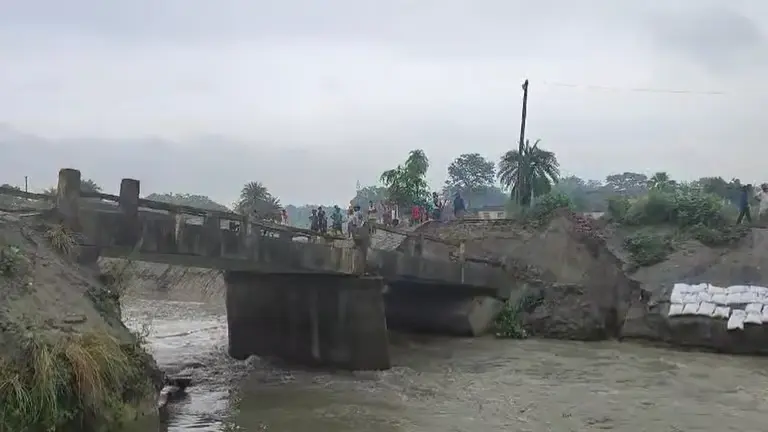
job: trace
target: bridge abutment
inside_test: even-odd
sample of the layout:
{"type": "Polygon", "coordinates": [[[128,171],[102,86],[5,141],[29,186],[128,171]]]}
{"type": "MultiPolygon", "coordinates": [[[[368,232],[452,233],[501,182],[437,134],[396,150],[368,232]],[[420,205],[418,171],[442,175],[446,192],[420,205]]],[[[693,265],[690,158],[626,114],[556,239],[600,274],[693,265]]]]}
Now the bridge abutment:
{"type": "Polygon", "coordinates": [[[265,274],[231,271],[224,274],[227,287],[226,299],[230,356],[237,359],[245,359],[251,355],[278,359],[292,364],[327,366],[355,370],[379,370],[390,368],[387,328],[384,308],[382,279],[347,275],[301,274],[265,274]]]}

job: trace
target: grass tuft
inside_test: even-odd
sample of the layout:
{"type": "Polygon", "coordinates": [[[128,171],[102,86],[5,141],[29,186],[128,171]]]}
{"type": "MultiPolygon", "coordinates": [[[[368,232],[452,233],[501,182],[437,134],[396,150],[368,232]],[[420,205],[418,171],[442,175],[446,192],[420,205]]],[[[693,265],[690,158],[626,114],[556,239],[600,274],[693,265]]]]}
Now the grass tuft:
{"type": "Polygon", "coordinates": [[[149,396],[152,388],[148,378],[143,376],[143,367],[136,353],[137,347],[122,344],[110,335],[94,334],[68,335],[55,342],[50,342],[37,338],[30,338],[23,344],[20,355],[12,360],[5,359],[0,362],[0,431],[93,430],[99,425],[119,425],[129,411],[130,401],[124,396],[128,394],[149,396]]]}
{"type": "Polygon", "coordinates": [[[50,243],[53,248],[65,255],[73,255],[77,251],[78,245],[77,241],[73,232],[64,226],[62,225],[53,225],[46,230],[45,237],[50,243]]]}

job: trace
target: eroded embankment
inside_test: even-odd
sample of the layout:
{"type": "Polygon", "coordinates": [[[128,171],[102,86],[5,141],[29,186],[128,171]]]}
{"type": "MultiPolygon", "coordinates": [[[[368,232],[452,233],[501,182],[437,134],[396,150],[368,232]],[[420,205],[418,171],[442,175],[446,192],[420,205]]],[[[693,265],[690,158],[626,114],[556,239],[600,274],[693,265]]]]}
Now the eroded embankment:
{"type": "Polygon", "coordinates": [[[91,430],[108,429],[146,414],[156,414],[156,394],[162,384],[162,375],[142,346],[140,339],[121,323],[118,294],[100,283],[97,268],[77,264],[78,249],[71,234],[59,225],[49,223],[40,218],[21,220],[16,217],[3,214],[0,218],[0,353],[0,431],[46,430],[91,430]]]}
{"type": "Polygon", "coordinates": [[[618,336],[632,297],[638,295],[638,285],[624,274],[621,261],[607,248],[599,230],[591,220],[568,211],[560,211],[555,214],[550,221],[542,226],[527,226],[511,220],[489,221],[457,221],[427,226],[423,229],[442,238],[466,241],[467,254],[504,257],[511,261],[510,271],[518,282],[517,297],[512,300],[525,303],[520,319],[527,333],[537,336],[581,340],[597,340],[618,336]]]}
{"type": "Polygon", "coordinates": [[[707,247],[696,241],[684,241],[663,262],[640,268],[632,264],[622,245],[622,233],[599,226],[599,222],[567,211],[560,211],[546,224],[536,227],[526,226],[514,221],[457,221],[424,227],[425,231],[443,238],[467,241],[467,253],[492,254],[513,258],[516,264],[512,270],[520,282],[519,292],[523,299],[522,325],[531,334],[546,337],[589,340],[616,337],[650,340],[736,353],[763,353],[768,345],[768,332],[765,325],[747,326],[746,331],[726,331],[726,320],[700,316],[668,317],[670,292],[675,283],[708,283],[723,287],[742,284],[768,286],[768,229],[754,229],[735,246],[720,248],[707,247]]]}

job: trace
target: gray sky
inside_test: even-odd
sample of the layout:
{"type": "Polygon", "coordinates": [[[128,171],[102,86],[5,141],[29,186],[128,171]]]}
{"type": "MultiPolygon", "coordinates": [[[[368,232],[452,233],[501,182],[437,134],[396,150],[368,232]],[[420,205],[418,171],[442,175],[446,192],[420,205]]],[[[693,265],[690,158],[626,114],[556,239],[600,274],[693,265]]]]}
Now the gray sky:
{"type": "Polygon", "coordinates": [[[257,1],[253,0],[3,0],[0,16],[0,117],[1,181],[20,183],[27,174],[36,188],[53,184],[57,167],[70,164],[114,192],[122,176],[140,178],[145,192],[169,190],[205,194],[229,204],[243,182],[259,179],[286,203],[346,201],[354,191],[356,179],[364,185],[375,182],[381,172],[399,163],[410,149],[423,147],[433,164],[429,179],[436,188],[444,180],[447,164],[460,153],[477,152],[495,160],[517,141],[522,80],[531,79],[528,136],[556,153],[565,172],[594,179],[625,169],[646,172],[665,170],[680,179],[706,175],[739,176],[748,181],[766,180],[768,124],[764,111],[768,105],[768,3],[757,0],[537,0],[324,0],[257,1]],[[724,93],[720,95],[639,92],[631,87],[724,93]],[[602,91],[589,85],[616,88],[602,91]]]}

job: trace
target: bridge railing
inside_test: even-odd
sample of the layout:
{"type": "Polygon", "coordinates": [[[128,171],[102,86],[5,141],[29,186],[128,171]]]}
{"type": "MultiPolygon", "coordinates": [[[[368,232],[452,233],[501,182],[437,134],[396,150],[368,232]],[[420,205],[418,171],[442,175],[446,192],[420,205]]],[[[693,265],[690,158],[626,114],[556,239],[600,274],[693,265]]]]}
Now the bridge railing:
{"type": "MultiPolygon", "coordinates": [[[[141,232],[138,215],[141,210],[166,213],[176,218],[178,231],[183,224],[190,223],[209,226],[214,229],[227,228],[237,230],[243,237],[260,230],[262,235],[270,235],[288,239],[304,238],[308,241],[350,245],[354,244],[348,238],[280,224],[229,211],[212,210],[145,199],[140,197],[140,181],[134,179],[122,178],[119,195],[81,190],[81,174],[78,170],[65,168],[60,171],[55,195],[27,192],[10,187],[0,186],[0,195],[13,196],[22,200],[12,208],[0,208],[0,211],[21,212],[37,211],[56,208],[64,223],[76,230],[79,226],[80,207],[98,210],[98,204],[105,205],[107,210],[123,213],[126,223],[136,225],[135,233],[141,232]]],[[[420,256],[425,242],[433,242],[453,248],[451,255],[456,261],[480,263],[495,266],[504,266],[501,260],[466,255],[466,244],[462,241],[452,241],[423,233],[406,231],[380,225],[375,228],[414,240],[410,252],[420,256]]]]}

